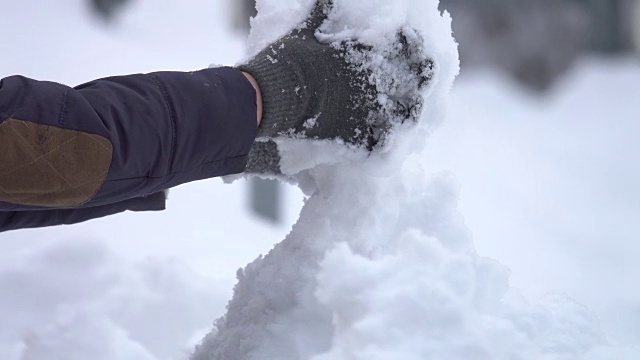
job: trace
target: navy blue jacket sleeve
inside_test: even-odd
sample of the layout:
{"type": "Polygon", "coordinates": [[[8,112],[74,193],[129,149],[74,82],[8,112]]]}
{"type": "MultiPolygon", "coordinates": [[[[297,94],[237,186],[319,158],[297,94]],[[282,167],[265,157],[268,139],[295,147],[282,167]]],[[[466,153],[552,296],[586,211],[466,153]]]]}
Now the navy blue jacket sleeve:
{"type": "MultiPolygon", "coordinates": [[[[192,72],[162,72],[121,76],[100,79],[72,88],[57,83],[38,81],[19,76],[4,78],[0,84],[0,121],[11,118],[103,136],[111,142],[113,154],[108,174],[102,188],[81,208],[94,209],[146,196],[190,181],[244,172],[248,153],[256,135],[256,93],[241,72],[231,68],[214,68],[192,72]]],[[[53,211],[49,209],[0,202],[0,211],[53,211]]],[[[25,227],[37,227],[40,222],[47,225],[66,222],[61,219],[40,220],[41,214],[31,223],[23,219],[25,227]]],[[[77,218],[93,218],[90,213],[77,218]]],[[[97,211],[95,217],[104,216],[97,211]]]]}
{"type": "Polygon", "coordinates": [[[82,126],[86,121],[82,116],[89,115],[96,121],[91,130],[98,134],[106,134],[112,143],[114,151],[111,168],[105,184],[98,194],[88,205],[109,203],[146,195],[184,183],[196,180],[244,172],[248,153],[256,135],[256,97],[254,89],[241,72],[230,68],[217,68],[188,73],[166,72],[109,78],[78,86],[67,98],[67,107],[77,110],[69,114],[64,126],[82,126]]]}
{"type": "Polygon", "coordinates": [[[16,211],[0,211],[0,232],[12,230],[61,225],[70,225],[127,211],[160,211],[165,209],[165,192],[161,191],[147,196],[129,199],[115,203],[107,204],[90,208],[59,209],[16,211]]]}

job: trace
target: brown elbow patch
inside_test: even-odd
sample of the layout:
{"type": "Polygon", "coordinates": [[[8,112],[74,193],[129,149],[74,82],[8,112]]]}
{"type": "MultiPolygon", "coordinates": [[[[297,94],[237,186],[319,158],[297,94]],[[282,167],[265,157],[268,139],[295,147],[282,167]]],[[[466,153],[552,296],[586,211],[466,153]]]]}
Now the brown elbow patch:
{"type": "Polygon", "coordinates": [[[108,139],[102,136],[10,118],[0,123],[0,201],[16,204],[60,208],[76,207],[89,201],[103,185],[110,167],[112,156],[112,145],[108,139]]]}

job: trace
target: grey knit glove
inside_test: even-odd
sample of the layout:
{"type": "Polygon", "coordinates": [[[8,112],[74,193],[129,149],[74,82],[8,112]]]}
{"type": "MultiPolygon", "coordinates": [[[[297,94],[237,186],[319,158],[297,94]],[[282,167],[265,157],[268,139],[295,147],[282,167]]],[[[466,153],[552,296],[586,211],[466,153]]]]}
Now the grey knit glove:
{"type": "MultiPolygon", "coordinates": [[[[379,88],[371,82],[371,70],[361,66],[371,48],[355,42],[344,42],[337,45],[319,42],[314,34],[326,19],[332,7],[332,0],[318,0],[307,19],[286,35],[268,46],[247,62],[236,68],[251,74],[257,81],[261,89],[263,101],[263,118],[257,133],[257,138],[249,155],[246,172],[262,174],[279,174],[279,155],[276,143],[270,140],[280,137],[303,139],[336,140],[372,151],[383,141],[388,128],[389,106],[379,102],[379,88]]],[[[417,51],[411,47],[422,47],[421,38],[411,40],[400,30],[397,37],[397,52],[388,55],[399,59],[415,73],[417,87],[423,87],[430,78],[433,65],[430,59],[412,59],[417,51]]],[[[402,118],[416,121],[420,112],[422,99],[418,96],[408,99],[398,99],[393,105],[391,111],[402,118]]]]}

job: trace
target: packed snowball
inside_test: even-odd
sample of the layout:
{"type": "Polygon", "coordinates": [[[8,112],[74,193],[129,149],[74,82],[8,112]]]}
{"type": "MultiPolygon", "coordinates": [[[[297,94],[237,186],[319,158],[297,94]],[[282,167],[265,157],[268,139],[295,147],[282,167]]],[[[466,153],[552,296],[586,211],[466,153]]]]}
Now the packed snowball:
{"type": "MultiPolygon", "coordinates": [[[[269,252],[237,272],[238,281],[225,315],[219,318],[192,356],[191,360],[236,359],[390,360],[467,359],[631,359],[634,354],[610,347],[595,315],[576,302],[557,294],[535,305],[509,287],[509,269],[476,253],[471,237],[456,209],[458,192],[454,178],[448,174],[426,175],[419,154],[430,134],[444,120],[448,94],[459,68],[456,44],[452,36],[450,16],[439,11],[437,0],[362,1],[336,0],[327,20],[315,35],[320,42],[357,41],[377,49],[363,65],[378,70],[370,80],[392,92],[411,93],[416,84],[401,82],[404,89],[391,86],[393,78],[402,79],[403,69],[386,56],[399,29],[410,29],[423,38],[423,48],[417,49],[435,62],[429,85],[419,94],[423,99],[422,115],[418,123],[394,123],[384,151],[367,154],[338,142],[278,139],[283,173],[308,195],[300,216],[289,235],[269,252]]],[[[313,6],[313,0],[258,0],[258,16],[251,21],[250,52],[254,54],[301,22],[313,6]]]]}

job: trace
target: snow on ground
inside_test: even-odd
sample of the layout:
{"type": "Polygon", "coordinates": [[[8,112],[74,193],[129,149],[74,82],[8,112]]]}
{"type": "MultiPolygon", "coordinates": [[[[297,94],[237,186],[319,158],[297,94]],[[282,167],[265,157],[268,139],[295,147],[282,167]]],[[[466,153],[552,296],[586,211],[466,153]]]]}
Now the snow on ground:
{"type": "MultiPolygon", "coordinates": [[[[637,123],[640,71],[635,61],[586,60],[546,98],[534,98],[495,74],[469,74],[459,79],[452,93],[449,118],[430,138],[422,158],[412,157],[394,181],[365,180],[364,188],[378,191],[374,200],[381,212],[360,217],[347,212],[340,222],[317,221],[317,212],[357,205],[361,193],[338,189],[329,197],[312,199],[289,238],[303,239],[312,223],[325,238],[353,227],[370,230],[348,246],[336,246],[321,263],[317,302],[340,320],[337,328],[315,327],[304,318],[281,322],[282,329],[297,328],[303,340],[314,330],[325,343],[314,343],[325,358],[394,358],[383,351],[409,351],[406,360],[422,351],[461,351],[438,354],[449,357],[493,358],[520,350],[529,355],[547,352],[550,358],[580,358],[571,355],[605,342],[605,332],[612,340],[639,346],[640,294],[633,278],[638,274],[638,210],[637,123]],[[398,243],[371,245],[383,230],[400,237],[398,243]],[[560,296],[542,296],[550,291],[569,295],[588,308],[560,296]],[[508,274],[514,287],[499,304],[496,299],[507,289],[508,274]],[[434,335],[422,320],[442,325],[434,335]],[[495,258],[512,270],[474,254],[495,258]],[[451,169],[452,175],[429,175],[451,169]],[[599,330],[595,313],[606,331],[599,330]]],[[[158,214],[125,214],[76,226],[0,234],[0,358],[11,360],[68,359],[185,359],[219,316],[230,296],[236,270],[267,251],[288,232],[302,203],[298,192],[290,188],[286,224],[275,228],[256,220],[245,211],[244,184],[225,185],[215,180],[182,186],[172,191],[168,210],[158,214]]],[[[226,32],[227,1],[183,0],[137,0],[118,27],[95,26],[79,0],[67,1],[64,6],[33,0],[2,5],[9,34],[0,44],[2,77],[15,73],[73,84],[116,73],[205,67],[210,62],[231,64],[243,55],[241,39],[226,32]]],[[[593,348],[587,359],[638,359],[635,348],[593,348]]],[[[349,173],[335,175],[339,185],[355,181],[349,173]]]]}
{"type": "Polygon", "coordinates": [[[105,244],[87,239],[79,239],[74,241],[61,241],[20,254],[13,253],[13,259],[4,257],[0,263],[0,287],[2,291],[0,302],[0,356],[4,359],[53,359],[57,360],[104,359],[144,359],[173,358],[190,350],[189,344],[205,324],[202,317],[213,316],[223,308],[225,293],[220,291],[221,286],[212,286],[212,282],[177,262],[154,260],[132,264],[124,261],[106,248],[105,244]]]}
{"type": "Polygon", "coordinates": [[[451,116],[432,138],[424,154],[430,170],[452,170],[462,187],[460,208],[481,254],[498,259],[512,269],[512,284],[536,299],[550,291],[567,294],[596,311],[609,335],[618,342],[640,344],[640,288],[635,284],[640,268],[635,260],[640,256],[640,222],[640,201],[638,156],[640,145],[636,138],[640,130],[640,104],[636,100],[640,95],[640,68],[637,58],[610,59],[589,58],[581,61],[551,93],[543,97],[530,95],[496,73],[472,73],[460,78],[452,95],[451,116]]]}

